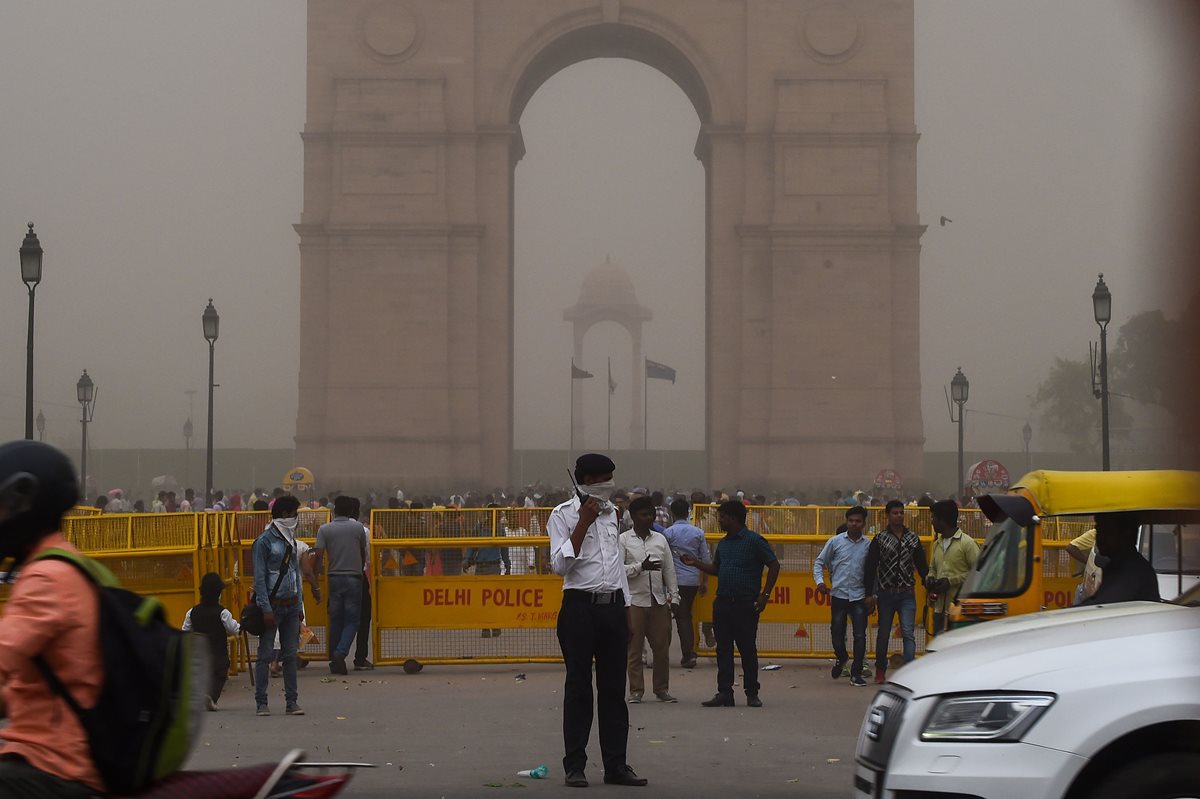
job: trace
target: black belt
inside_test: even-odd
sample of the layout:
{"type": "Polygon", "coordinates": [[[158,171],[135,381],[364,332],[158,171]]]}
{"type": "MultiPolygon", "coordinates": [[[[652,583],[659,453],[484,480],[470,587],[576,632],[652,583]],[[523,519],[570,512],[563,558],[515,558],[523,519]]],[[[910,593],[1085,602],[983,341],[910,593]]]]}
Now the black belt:
{"type": "Polygon", "coordinates": [[[569,601],[600,605],[615,604],[624,606],[624,594],[620,590],[609,592],[594,592],[576,589],[563,589],[564,602],[569,601]]]}
{"type": "Polygon", "coordinates": [[[714,600],[728,603],[745,602],[754,602],[757,598],[757,596],[748,595],[741,596],[717,595],[714,600]]]}
{"type": "Polygon", "coordinates": [[[486,566],[493,565],[500,565],[504,561],[498,560],[491,560],[489,561],[475,561],[476,565],[482,565],[486,566]]]}
{"type": "Polygon", "coordinates": [[[331,577],[335,576],[340,577],[345,577],[362,578],[363,574],[360,572],[332,572],[328,575],[331,577]]]}
{"type": "Polygon", "coordinates": [[[299,602],[299,598],[295,596],[292,597],[276,599],[271,602],[272,607],[279,607],[284,608],[296,606],[299,602]]]}

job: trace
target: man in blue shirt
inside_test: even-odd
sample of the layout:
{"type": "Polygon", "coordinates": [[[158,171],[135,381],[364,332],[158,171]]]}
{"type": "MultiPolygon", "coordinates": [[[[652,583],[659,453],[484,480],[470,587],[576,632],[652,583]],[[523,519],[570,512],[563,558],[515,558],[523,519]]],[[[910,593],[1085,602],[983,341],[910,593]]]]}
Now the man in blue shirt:
{"type": "Polygon", "coordinates": [[[675,618],[682,656],[681,665],[685,668],[695,668],[697,661],[695,649],[696,632],[692,614],[692,608],[697,595],[703,596],[707,589],[707,576],[694,566],[684,565],[680,556],[685,553],[700,561],[709,561],[710,554],[703,530],[689,523],[690,504],[682,497],[677,497],[669,507],[674,521],[663,533],[670,545],[675,567],[680,599],[675,609],[675,618]]]}
{"type": "MultiPolygon", "coordinates": [[[[496,576],[504,574],[511,574],[511,565],[507,547],[486,546],[469,548],[464,567],[474,567],[476,576],[496,576]]],[[[499,504],[490,501],[486,507],[493,513],[481,516],[473,531],[475,537],[506,537],[505,524],[499,513],[499,504]]],[[[499,638],[502,633],[501,628],[482,628],[481,638],[499,638]]]]}
{"type": "Polygon", "coordinates": [[[847,660],[845,640],[847,615],[852,619],[854,656],[850,673],[850,684],[859,687],[867,685],[862,676],[866,642],[867,614],[864,581],[864,569],[869,542],[863,535],[867,511],[862,507],[856,506],[846,510],[846,529],[828,540],[814,562],[813,573],[817,591],[830,597],[831,609],[831,632],[836,661],[831,671],[834,680],[841,676],[847,660]],[[829,584],[825,583],[824,572],[829,572],[829,584]]]}
{"type": "Polygon", "coordinates": [[[703,562],[687,554],[680,554],[683,565],[696,567],[702,572],[719,578],[713,610],[713,618],[717,640],[718,690],[716,696],[702,704],[708,707],[734,706],[733,686],[734,670],[733,651],[735,644],[742,657],[744,687],[748,707],[760,707],[756,635],[759,616],[768,603],[780,569],[779,563],[769,543],[761,536],[745,527],[747,508],[741,501],[728,500],[721,503],[718,509],[718,523],[726,535],[718,544],[713,562],[703,562]],[[762,585],[762,572],[767,568],[766,585],[762,585]]]}

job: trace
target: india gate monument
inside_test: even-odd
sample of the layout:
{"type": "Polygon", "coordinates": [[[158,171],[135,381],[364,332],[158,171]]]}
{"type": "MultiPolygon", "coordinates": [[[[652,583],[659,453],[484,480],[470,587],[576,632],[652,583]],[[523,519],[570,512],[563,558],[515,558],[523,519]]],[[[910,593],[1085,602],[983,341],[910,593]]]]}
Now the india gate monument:
{"type": "MultiPolygon", "coordinates": [[[[917,211],[913,9],[911,0],[309,0],[303,213],[299,223],[302,329],[296,460],[333,484],[387,483],[400,477],[413,489],[510,485],[513,451],[514,172],[524,153],[520,119],[526,104],[543,83],[562,69],[589,58],[627,58],[660,70],[688,95],[701,121],[695,152],[706,173],[706,440],[709,486],[860,486],[882,467],[919,480],[924,466],[919,370],[919,256],[922,231],[917,211]]],[[[559,307],[546,314],[555,335],[572,336],[559,307]]]]}

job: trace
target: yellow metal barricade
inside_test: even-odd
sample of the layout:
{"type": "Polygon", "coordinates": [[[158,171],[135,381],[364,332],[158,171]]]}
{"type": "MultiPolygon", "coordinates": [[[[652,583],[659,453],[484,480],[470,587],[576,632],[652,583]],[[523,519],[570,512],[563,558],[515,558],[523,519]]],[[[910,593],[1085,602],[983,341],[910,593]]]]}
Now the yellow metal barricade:
{"type": "Polygon", "coordinates": [[[101,562],[111,570],[125,588],[140,594],[156,596],[163,603],[169,623],[180,626],[186,613],[199,599],[198,588],[203,566],[199,544],[204,514],[184,513],[180,514],[107,514],[92,516],[73,516],[64,518],[63,533],[83,553],[101,562]]]}
{"type": "Polygon", "coordinates": [[[548,541],[544,531],[550,508],[375,510],[371,516],[372,548],[373,646],[376,663],[398,664],[411,657],[425,662],[552,662],[560,659],[555,629],[561,598],[562,579],[550,573],[548,541]],[[507,574],[490,574],[502,568],[507,557],[507,574]]]}
{"type": "MultiPolygon", "coordinates": [[[[374,510],[369,521],[373,660],[382,665],[399,664],[410,658],[432,663],[491,662],[552,662],[561,660],[555,629],[561,598],[562,579],[549,571],[548,508],[374,510]]],[[[180,624],[187,609],[197,602],[200,578],[212,570],[230,584],[221,601],[236,617],[253,587],[252,543],[270,523],[270,512],[211,512],[165,514],[77,514],[64,519],[64,534],[86,554],[104,562],[130,590],[162,599],[172,624],[180,624]]],[[[766,657],[832,657],[829,599],[816,591],[812,573],[813,560],[844,519],[846,507],[756,506],[749,508],[748,526],[765,534],[781,562],[781,575],[759,625],[759,652],[766,657]]],[[[1049,608],[1069,606],[1076,582],[1065,547],[1070,540],[1092,526],[1091,519],[1047,520],[1043,573],[1046,583],[1044,605],[1049,608]]],[[[300,653],[305,660],[326,660],[326,604],[315,602],[306,583],[304,603],[305,623],[315,635],[300,653]]],[[[330,520],[329,510],[301,510],[297,538],[312,546],[319,526],[330,520]]],[[[715,504],[693,509],[693,522],[705,530],[711,548],[721,539],[715,504]]],[[[928,508],[906,507],[905,522],[929,547],[931,530],[928,508]]],[[[981,541],[989,523],[977,510],[961,510],[959,527],[981,541]]],[[[710,579],[708,595],[697,598],[692,614],[699,628],[709,625],[716,580],[710,579]]],[[[254,659],[258,643],[250,638],[248,652],[236,647],[231,654],[235,671],[254,659]]],[[[917,644],[923,649],[924,590],[917,587],[917,644]]],[[[868,533],[887,526],[883,508],[869,508],[868,533]]],[[[699,654],[713,655],[702,629],[696,639],[699,654]]],[[[889,650],[900,650],[899,629],[895,624],[889,650]]],[[[868,647],[873,653],[876,617],[872,617],[868,647]]],[[[0,587],[0,603],[7,597],[7,587],[0,587]]]]}

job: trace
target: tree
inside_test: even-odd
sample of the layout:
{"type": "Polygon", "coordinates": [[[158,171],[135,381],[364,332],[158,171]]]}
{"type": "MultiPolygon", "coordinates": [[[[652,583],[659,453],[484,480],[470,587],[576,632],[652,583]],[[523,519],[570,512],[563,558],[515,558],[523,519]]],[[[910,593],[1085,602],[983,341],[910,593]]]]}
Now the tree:
{"type": "MultiPolygon", "coordinates": [[[[1041,410],[1041,423],[1047,429],[1062,433],[1066,437],[1073,452],[1086,455],[1096,455],[1100,452],[1101,404],[1093,393],[1090,366],[1087,362],[1056,358],[1046,378],[1039,386],[1033,400],[1034,407],[1041,410]]],[[[1120,430],[1129,426],[1130,418],[1116,403],[1110,403],[1110,427],[1114,438],[1123,436],[1120,430]]]]}
{"type": "Polygon", "coordinates": [[[1116,344],[1110,356],[1111,382],[1112,390],[1129,396],[1139,401],[1161,406],[1168,410],[1177,421],[1182,421],[1192,410],[1195,402],[1185,387],[1190,370],[1195,369],[1200,352],[1195,339],[1189,332],[1183,320],[1200,309],[1194,297],[1181,319],[1168,319],[1158,310],[1140,313],[1121,326],[1116,344]]]}

